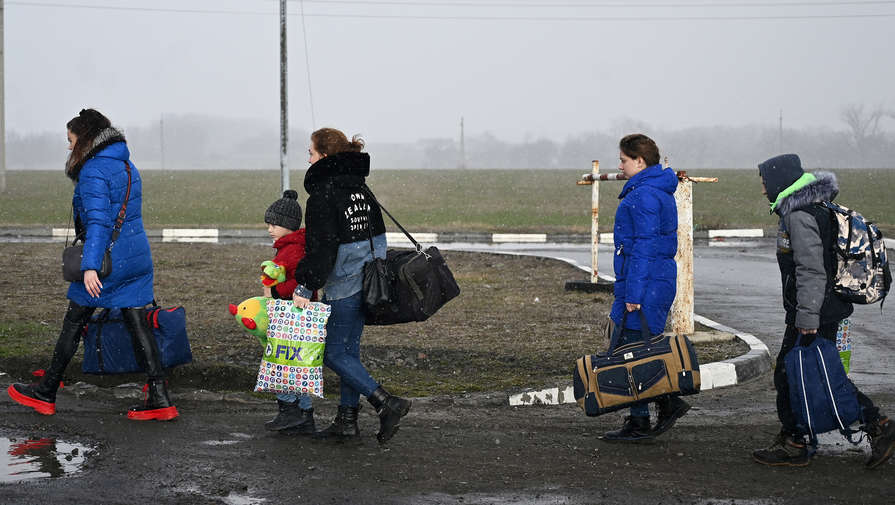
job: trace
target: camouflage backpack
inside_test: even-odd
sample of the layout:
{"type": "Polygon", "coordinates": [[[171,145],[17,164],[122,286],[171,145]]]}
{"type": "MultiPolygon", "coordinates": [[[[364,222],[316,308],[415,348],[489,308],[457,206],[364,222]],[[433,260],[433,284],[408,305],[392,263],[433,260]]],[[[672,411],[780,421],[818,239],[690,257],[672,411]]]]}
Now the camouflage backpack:
{"type": "Polygon", "coordinates": [[[871,304],[885,299],[891,284],[891,274],[887,258],[885,244],[881,233],[874,224],[855,211],[831,202],[824,202],[824,206],[831,210],[831,219],[837,234],[834,250],[837,256],[837,270],[834,280],[834,292],[843,299],[857,304],[871,304]]]}

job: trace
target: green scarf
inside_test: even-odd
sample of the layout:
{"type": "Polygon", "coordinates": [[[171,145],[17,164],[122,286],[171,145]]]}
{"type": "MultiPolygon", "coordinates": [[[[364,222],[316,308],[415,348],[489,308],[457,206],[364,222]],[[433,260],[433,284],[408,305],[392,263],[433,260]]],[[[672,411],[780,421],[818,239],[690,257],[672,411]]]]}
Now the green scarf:
{"type": "Polygon", "coordinates": [[[791,185],[779,193],[776,199],[776,201],[770,204],[770,213],[774,213],[775,209],[780,205],[785,198],[806,186],[816,181],[816,177],[810,173],[805,173],[791,185]]]}

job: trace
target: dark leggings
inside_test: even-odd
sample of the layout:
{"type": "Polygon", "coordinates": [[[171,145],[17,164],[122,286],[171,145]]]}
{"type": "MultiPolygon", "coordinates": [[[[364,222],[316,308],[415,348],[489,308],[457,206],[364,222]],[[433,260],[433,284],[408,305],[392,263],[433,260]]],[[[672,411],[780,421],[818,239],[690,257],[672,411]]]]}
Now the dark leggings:
{"type": "MultiPolygon", "coordinates": [[[[50,367],[47,373],[52,377],[61,378],[66,368],[77,351],[84,328],[97,308],[82,306],[70,300],[64,319],[61,332],[57,341],[50,367]]],[[[162,379],[164,375],[157,343],[144,316],[144,310],[140,307],[133,308],[122,308],[122,317],[131,337],[137,363],[146,371],[150,379],[162,379]]]]}
{"type": "MultiPolygon", "coordinates": [[[[791,408],[787,377],[784,360],[785,355],[794,347],[799,335],[797,327],[787,325],[780,351],[776,359],[776,364],[773,377],[777,396],[776,400],[778,417],[782,425],[782,432],[793,435],[799,436],[803,435],[796,428],[796,422],[791,408]]],[[[852,384],[857,394],[859,404],[862,408],[865,424],[872,425],[878,423],[880,416],[879,410],[873,403],[870,398],[865,395],[852,384]]],[[[821,325],[818,329],[818,336],[835,342],[839,323],[821,325]]],[[[813,338],[809,335],[803,337],[804,345],[812,342],[813,338]]]]}

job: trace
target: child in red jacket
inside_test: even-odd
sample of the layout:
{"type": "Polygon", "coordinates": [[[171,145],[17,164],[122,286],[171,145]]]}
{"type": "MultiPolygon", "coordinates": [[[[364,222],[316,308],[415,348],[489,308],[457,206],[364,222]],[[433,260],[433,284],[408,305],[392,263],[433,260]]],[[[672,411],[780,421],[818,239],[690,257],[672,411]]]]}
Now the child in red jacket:
{"type": "MultiPolygon", "coordinates": [[[[305,255],[305,229],[301,228],[302,212],[297,192],[291,189],[284,191],[282,198],[275,201],[265,212],[265,222],[268,226],[268,233],[274,241],[273,247],[278,251],[272,261],[285,269],[285,281],[264,288],[264,296],[281,299],[292,299],[292,294],[297,284],[294,275],[296,266],[305,255]]],[[[306,394],[289,394],[281,393],[276,395],[279,409],[277,416],[264,424],[267,429],[273,431],[287,431],[291,434],[313,434],[315,430],[311,397],[306,394]]]]}

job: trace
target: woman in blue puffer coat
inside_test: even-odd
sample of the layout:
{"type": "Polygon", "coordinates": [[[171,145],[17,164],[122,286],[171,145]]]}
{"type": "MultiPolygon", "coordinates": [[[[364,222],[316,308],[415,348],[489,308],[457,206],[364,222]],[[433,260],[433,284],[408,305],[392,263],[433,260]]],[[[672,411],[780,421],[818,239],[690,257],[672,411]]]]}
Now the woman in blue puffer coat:
{"type": "MultiPolygon", "coordinates": [[[[610,316],[614,324],[613,340],[622,345],[642,339],[641,321],[646,320],[650,336],[662,333],[676,292],[677,212],[674,196],[678,181],[674,171],[661,165],[659,151],[654,141],[643,134],[631,134],[620,140],[620,170],[628,179],[619,196],[621,201],[616,212],[614,228],[614,268],[616,279],[614,286],[614,299],[610,316]]],[[[634,406],[621,429],[604,434],[603,439],[611,441],[627,441],[653,437],[667,430],[689,409],[689,405],[678,397],[657,400],[658,420],[655,428],[651,430],[648,403],[634,406]]]]}
{"type": "Polygon", "coordinates": [[[120,308],[124,322],[130,332],[137,360],[149,375],[147,397],[143,404],[129,410],[127,418],[137,420],[170,420],[178,415],[167,394],[158,346],[144,315],[143,307],[153,301],[153,267],[149,244],[142,222],[142,182],[139,172],[129,160],[130,154],[123,134],[101,113],[92,109],[84,109],[67,124],[70,154],[64,172],[75,184],[72,203],[76,234],[85,237],[81,265],[83,281],[71,282],[67,295],[69,303],[51,363],[43,378],[36,384],[14,384],[7,390],[12,399],[45,415],[54,415],[56,394],[65,369],[77,350],[82,332],[96,308],[120,308]],[[98,275],[106,249],[111,247],[112,272],[101,280],[98,275]],[[119,236],[113,241],[113,231],[120,211],[126,202],[119,236]]]}

